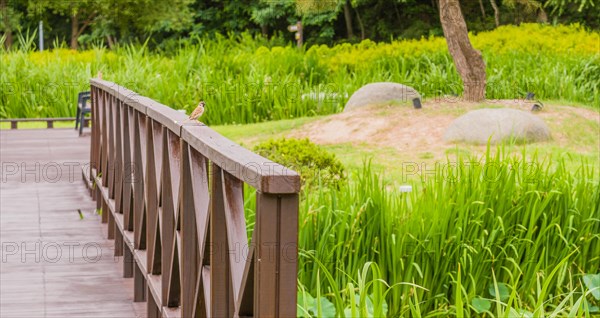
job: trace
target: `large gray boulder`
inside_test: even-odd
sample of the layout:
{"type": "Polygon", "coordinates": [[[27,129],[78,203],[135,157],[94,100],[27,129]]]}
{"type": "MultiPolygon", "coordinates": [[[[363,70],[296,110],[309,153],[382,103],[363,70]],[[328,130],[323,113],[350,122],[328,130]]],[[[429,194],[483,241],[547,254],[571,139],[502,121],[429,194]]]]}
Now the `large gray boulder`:
{"type": "Polygon", "coordinates": [[[355,92],[353,94],[345,105],[344,111],[346,111],[360,107],[388,103],[412,103],[413,98],[421,98],[420,94],[413,88],[402,84],[389,82],[379,82],[368,84],[362,87],[355,92]]]}
{"type": "Polygon", "coordinates": [[[528,112],[509,108],[485,108],[471,111],[454,120],[447,129],[444,137],[446,141],[459,141],[477,144],[487,144],[488,138],[492,144],[505,141],[514,141],[520,143],[528,143],[548,140],[551,138],[549,128],[542,119],[528,112]]]}

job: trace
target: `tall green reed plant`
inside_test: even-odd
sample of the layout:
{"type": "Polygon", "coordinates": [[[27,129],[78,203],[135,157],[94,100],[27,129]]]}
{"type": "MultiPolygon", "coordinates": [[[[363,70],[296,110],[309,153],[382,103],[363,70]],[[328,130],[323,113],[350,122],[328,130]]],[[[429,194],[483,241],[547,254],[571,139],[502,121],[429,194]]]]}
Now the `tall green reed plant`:
{"type": "MultiPolygon", "coordinates": [[[[101,70],[105,79],[116,82],[174,108],[191,111],[200,99],[204,99],[208,106],[204,121],[209,124],[248,123],[339,112],[351,94],[365,84],[376,81],[394,81],[413,86],[427,98],[443,98],[447,95],[462,93],[462,85],[442,37],[413,41],[395,41],[391,43],[375,43],[368,40],[355,45],[341,44],[333,47],[315,46],[301,51],[291,45],[281,46],[248,35],[208,38],[196,38],[183,42],[172,51],[150,51],[146,44],[121,46],[112,51],[97,47],[78,52],[65,49],[41,52],[31,52],[34,37],[25,34],[20,50],[0,53],[1,68],[0,115],[4,117],[52,117],[73,116],[77,92],[89,86],[88,80],[101,70]]],[[[482,50],[487,67],[487,98],[521,99],[528,90],[541,99],[562,99],[600,107],[600,87],[596,79],[600,63],[600,56],[593,50],[595,33],[573,26],[540,27],[536,25],[526,24],[518,28],[500,28],[492,32],[483,32],[473,37],[473,44],[482,50]],[[538,40],[536,35],[545,36],[544,40],[538,40]]]]}
{"type": "Polygon", "coordinates": [[[421,181],[412,193],[400,193],[384,182],[367,166],[355,175],[351,184],[339,191],[325,190],[307,194],[302,204],[299,244],[304,251],[300,260],[299,282],[313,297],[317,291],[333,303],[339,315],[352,306],[347,292],[349,284],[356,285],[357,276],[366,264],[376,264],[379,272],[367,279],[385,282],[385,299],[389,316],[407,316],[418,312],[431,315],[448,315],[462,311],[467,315],[476,313],[477,304],[487,301],[495,316],[502,316],[505,312],[541,313],[576,310],[575,299],[582,296],[581,277],[586,274],[596,274],[600,265],[600,182],[595,172],[584,165],[574,171],[568,170],[562,159],[552,169],[548,162],[523,152],[519,157],[510,157],[500,149],[493,154],[489,152],[482,158],[458,158],[435,168],[435,175],[421,181]]]}

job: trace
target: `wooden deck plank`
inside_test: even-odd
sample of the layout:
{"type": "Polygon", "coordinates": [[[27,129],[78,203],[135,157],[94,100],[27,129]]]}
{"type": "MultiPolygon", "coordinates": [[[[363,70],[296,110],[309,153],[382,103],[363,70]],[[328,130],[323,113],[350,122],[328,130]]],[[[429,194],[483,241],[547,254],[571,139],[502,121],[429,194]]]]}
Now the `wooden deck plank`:
{"type": "Polygon", "coordinates": [[[133,303],[133,280],[122,278],[123,257],[114,257],[114,242],[106,239],[105,230],[100,223],[100,216],[95,213],[95,204],[90,198],[81,179],[82,167],[86,167],[89,157],[89,136],[79,138],[76,130],[66,129],[0,131],[0,237],[2,257],[0,261],[0,317],[145,317],[145,306],[133,303]],[[82,211],[83,219],[79,215],[78,210],[82,211]]]}

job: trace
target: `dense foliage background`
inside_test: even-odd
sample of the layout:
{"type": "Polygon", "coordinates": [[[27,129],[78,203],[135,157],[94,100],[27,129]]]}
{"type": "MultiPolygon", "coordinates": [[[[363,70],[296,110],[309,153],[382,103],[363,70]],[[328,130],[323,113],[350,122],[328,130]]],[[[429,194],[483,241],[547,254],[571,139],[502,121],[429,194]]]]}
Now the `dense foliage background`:
{"type": "MultiPolygon", "coordinates": [[[[101,71],[105,79],[122,85],[171,107],[191,112],[201,98],[211,105],[202,120],[208,124],[240,124],[336,113],[340,111],[351,94],[366,83],[381,81],[393,81],[413,86],[427,99],[450,99],[462,92],[462,86],[443,37],[432,37],[415,40],[395,40],[389,43],[365,40],[357,44],[344,43],[333,46],[316,45],[301,51],[291,44],[281,46],[278,41],[244,33],[237,36],[207,38],[195,37],[181,43],[177,50],[169,53],[152,51],[146,46],[130,44],[111,50],[100,48],[76,51],[64,48],[40,52],[27,50],[35,39],[24,40],[23,49],[0,54],[1,75],[0,118],[67,117],[75,115],[74,102],[78,92],[87,89],[89,79],[101,71]]],[[[487,99],[522,99],[528,91],[535,92],[537,98],[581,103],[596,107],[600,107],[600,83],[597,78],[600,72],[599,33],[587,31],[580,26],[546,26],[539,24],[523,24],[519,26],[505,26],[470,37],[473,45],[482,51],[488,74],[487,99]]]]}
{"type": "MultiPolygon", "coordinates": [[[[365,39],[380,41],[401,38],[417,38],[443,34],[439,19],[438,0],[328,0],[318,1],[296,0],[170,0],[66,0],[62,1],[46,0],[0,0],[0,30],[6,38],[5,44],[17,43],[18,34],[37,31],[39,21],[43,21],[46,47],[60,46],[61,42],[68,43],[72,48],[104,45],[111,47],[125,43],[149,41],[149,47],[166,49],[176,47],[178,39],[196,36],[213,36],[217,34],[238,34],[245,32],[278,38],[284,41],[293,41],[294,35],[286,30],[287,26],[301,19],[305,27],[305,40],[307,44],[332,44],[336,42],[358,42],[365,39]]],[[[470,31],[475,32],[491,30],[501,25],[528,22],[560,23],[565,24],[576,22],[593,29],[600,28],[600,6],[593,0],[472,0],[461,1],[462,11],[470,31]]]]}

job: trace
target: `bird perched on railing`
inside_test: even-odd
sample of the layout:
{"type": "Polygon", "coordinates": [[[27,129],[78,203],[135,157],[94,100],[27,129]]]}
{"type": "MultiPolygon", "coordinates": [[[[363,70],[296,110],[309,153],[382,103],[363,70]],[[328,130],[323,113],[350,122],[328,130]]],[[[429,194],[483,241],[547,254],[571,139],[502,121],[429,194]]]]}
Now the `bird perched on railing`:
{"type": "Polygon", "coordinates": [[[205,108],[205,103],[204,101],[200,101],[198,105],[189,117],[189,121],[196,121],[203,115],[205,108]]]}

